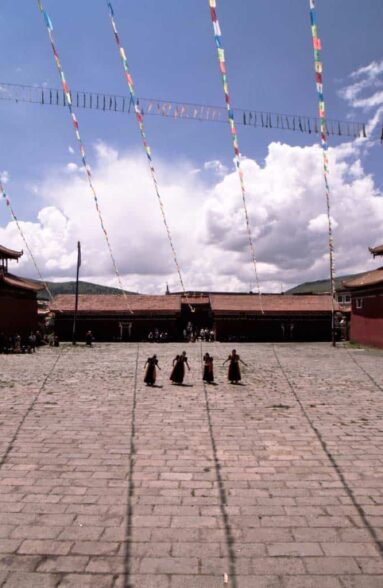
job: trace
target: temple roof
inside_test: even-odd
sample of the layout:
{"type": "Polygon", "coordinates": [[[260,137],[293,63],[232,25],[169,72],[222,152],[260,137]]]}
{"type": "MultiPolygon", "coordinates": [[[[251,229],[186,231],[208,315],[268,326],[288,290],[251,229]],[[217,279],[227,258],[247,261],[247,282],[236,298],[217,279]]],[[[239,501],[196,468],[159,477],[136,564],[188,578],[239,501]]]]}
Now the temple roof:
{"type": "Polygon", "coordinates": [[[13,259],[17,260],[18,259],[23,255],[23,251],[19,252],[14,250],[12,250],[1,245],[0,246],[0,259],[13,259]]]}
{"type": "MultiPolygon", "coordinates": [[[[327,313],[332,311],[331,295],[290,295],[270,294],[262,295],[262,306],[260,296],[255,294],[238,296],[234,294],[228,295],[210,295],[212,311],[221,314],[233,314],[237,313],[258,314],[262,314],[262,308],[264,312],[268,314],[303,313],[327,313]]],[[[339,306],[336,302],[336,310],[339,310],[339,306]]]]}
{"type": "MultiPolygon", "coordinates": [[[[129,306],[134,313],[143,314],[149,314],[153,312],[160,314],[179,313],[181,309],[181,297],[170,295],[127,295],[127,300],[121,295],[79,295],[79,299],[78,312],[84,314],[112,314],[129,313],[129,306]]],[[[75,295],[62,294],[55,297],[50,309],[54,311],[73,313],[75,305],[75,295]]]]}
{"type": "Polygon", "coordinates": [[[373,270],[355,278],[344,282],[343,283],[346,288],[353,289],[364,288],[377,285],[383,284],[383,267],[382,267],[375,270],[373,270]]]}
{"type": "Polygon", "coordinates": [[[378,245],[380,246],[370,247],[369,246],[369,250],[371,254],[375,257],[375,256],[379,256],[383,255],[383,245],[378,245]]]}
{"type": "Polygon", "coordinates": [[[8,286],[24,290],[38,292],[42,290],[46,287],[39,282],[34,281],[19,277],[9,273],[4,273],[0,270],[0,284],[4,284],[8,286]]]}
{"type": "MultiPolygon", "coordinates": [[[[79,295],[79,314],[102,314],[106,315],[121,314],[129,314],[129,305],[136,314],[175,314],[181,312],[181,303],[185,304],[185,298],[180,295],[128,295],[127,302],[122,295],[79,295]]],[[[263,311],[268,314],[299,314],[328,313],[332,311],[331,295],[294,295],[266,294],[262,296],[263,311]]],[[[227,315],[240,314],[261,314],[261,306],[259,296],[254,294],[247,295],[225,294],[218,294],[200,297],[200,301],[205,304],[209,302],[214,313],[227,315]]],[[[71,294],[62,294],[55,297],[49,309],[63,313],[73,314],[75,305],[75,296],[71,294]]],[[[196,299],[190,296],[189,301],[191,305],[195,305],[196,299]]],[[[336,310],[341,309],[336,302],[336,310]]],[[[341,311],[345,310],[343,305],[341,311]]]]}

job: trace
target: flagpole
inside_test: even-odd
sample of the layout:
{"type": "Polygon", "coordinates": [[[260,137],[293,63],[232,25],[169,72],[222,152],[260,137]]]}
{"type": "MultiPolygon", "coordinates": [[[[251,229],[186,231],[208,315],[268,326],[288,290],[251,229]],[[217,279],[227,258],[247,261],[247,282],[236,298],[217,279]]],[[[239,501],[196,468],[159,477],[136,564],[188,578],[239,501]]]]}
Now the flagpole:
{"type": "Polygon", "coordinates": [[[81,245],[79,240],[77,246],[78,251],[77,262],[76,280],[75,297],[75,304],[73,324],[72,339],[72,344],[76,346],[76,328],[78,308],[79,286],[79,272],[81,264],[81,245]]]}

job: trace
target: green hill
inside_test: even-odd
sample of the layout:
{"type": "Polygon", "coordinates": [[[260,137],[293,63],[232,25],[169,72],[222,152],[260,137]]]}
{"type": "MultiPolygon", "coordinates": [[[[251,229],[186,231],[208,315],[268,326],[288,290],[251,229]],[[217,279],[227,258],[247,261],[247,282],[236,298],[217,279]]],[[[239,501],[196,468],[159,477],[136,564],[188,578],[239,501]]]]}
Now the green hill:
{"type": "MultiPolygon", "coordinates": [[[[121,294],[121,290],[117,288],[104,286],[83,281],[79,281],[79,294],[95,294],[112,295],[121,294]]],[[[74,280],[69,282],[46,282],[53,296],[60,294],[75,294],[75,288],[76,284],[74,280]]],[[[49,299],[48,293],[44,290],[38,294],[38,299],[49,299]]],[[[137,294],[134,292],[126,291],[127,294],[137,294]]]]}
{"type": "MultiPolygon", "coordinates": [[[[285,294],[320,294],[329,293],[331,289],[330,284],[330,280],[329,279],[325,280],[319,280],[311,282],[305,282],[294,287],[286,291],[285,294]]],[[[341,289],[343,281],[362,275],[361,273],[358,274],[344,275],[336,277],[335,281],[336,285],[336,289],[341,289]]]]}

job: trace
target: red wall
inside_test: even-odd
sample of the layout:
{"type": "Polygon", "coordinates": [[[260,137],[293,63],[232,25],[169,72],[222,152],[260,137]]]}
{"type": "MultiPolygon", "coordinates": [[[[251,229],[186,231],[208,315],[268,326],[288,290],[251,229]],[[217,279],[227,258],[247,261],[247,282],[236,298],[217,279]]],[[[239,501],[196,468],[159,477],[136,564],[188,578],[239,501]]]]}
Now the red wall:
{"type": "Polygon", "coordinates": [[[366,296],[354,294],[352,302],[352,308],[350,334],[350,340],[359,343],[383,348],[383,294],[379,294],[366,296]],[[362,309],[356,309],[356,298],[362,298],[362,309]]]}
{"type": "Polygon", "coordinates": [[[38,322],[37,305],[36,297],[32,298],[14,298],[10,296],[0,296],[0,332],[3,332],[8,335],[18,334],[21,336],[27,336],[32,330],[36,331],[38,322]]]}
{"type": "Polygon", "coordinates": [[[270,317],[263,318],[258,316],[254,317],[249,316],[242,318],[224,316],[216,317],[214,323],[217,341],[234,340],[238,340],[267,341],[331,341],[331,316],[329,312],[327,315],[321,316],[309,315],[311,316],[300,316],[290,315],[270,317]],[[291,322],[294,326],[293,330],[289,331],[291,322]],[[281,326],[283,323],[285,327],[285,331],[283,333],[281,326]]]}

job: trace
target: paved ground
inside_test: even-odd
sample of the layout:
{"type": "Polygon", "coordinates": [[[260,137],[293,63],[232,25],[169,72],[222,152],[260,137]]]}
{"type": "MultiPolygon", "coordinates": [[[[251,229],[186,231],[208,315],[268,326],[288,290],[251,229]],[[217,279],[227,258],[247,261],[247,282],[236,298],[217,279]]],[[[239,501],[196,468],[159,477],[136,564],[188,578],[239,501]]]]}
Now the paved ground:
{"type": "Polygon", "coordinates": [[[221,362],[231,348],[223,344],[203,344],[216,358],[217,385],[204,388],[200,379],[200,343],[187,345],[192,370],[182,388],[169,385],[170,360],[181,348],[172,344],[159,346],[127,344],[41,350],[35,356],[0,356],[0,549],[0,587],[59,587],[213,588],[227,585],[231,588],[377,588],[383,586],[383,405],[383,353],[333,348],[327,344],[243,344],[236,347],[250,366],[244,369],[243,386],[229,386],[221,362]],[[160,358],[159,388],[147,389],[142,382],[144,359],[156,350],[160,358]]]}

